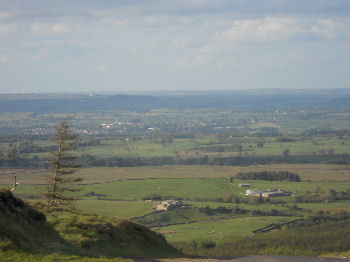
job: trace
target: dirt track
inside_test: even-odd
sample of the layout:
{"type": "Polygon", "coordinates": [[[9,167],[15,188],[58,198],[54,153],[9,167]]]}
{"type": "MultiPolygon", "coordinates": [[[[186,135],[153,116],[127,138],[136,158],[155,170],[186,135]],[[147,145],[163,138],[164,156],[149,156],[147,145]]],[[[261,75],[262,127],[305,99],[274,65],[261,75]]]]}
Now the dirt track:
{"type": "Polygon", "coordinates": [[[160,261],[169,262],[224,262],[228,261],[233,262],[339,262],[346,262],[350,261],[350,258],[329,258],[307,257],[298,257],[278,256],[247,256],[243,257],[222,258],[208,259],[173,259],[159,260],[153,259],[155,260],[149,259],[150,260],[144,259],[146,260],[140,259],[134,259],[135,262],[162,262],[160,261]]]}

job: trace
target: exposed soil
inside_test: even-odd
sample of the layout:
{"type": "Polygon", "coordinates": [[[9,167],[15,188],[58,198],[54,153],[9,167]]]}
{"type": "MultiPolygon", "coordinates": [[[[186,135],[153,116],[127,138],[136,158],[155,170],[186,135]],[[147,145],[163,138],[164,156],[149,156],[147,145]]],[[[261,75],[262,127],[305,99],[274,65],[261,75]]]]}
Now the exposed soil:
{"type": "Polygon", "coordinates": [[[139,262],[158,262],[162,261],[167,262],[224,262],[228,261],[235,262],[346,262],[350,261],[350,258],[332,258],[310,257],[305,257],[283,256],[244,256],[242,257],[220,258],[211,258],[205,259],[207,258],[195,259],[168,259],[164,260],[140,259],[135,259],[132,261],[139,262]]]}

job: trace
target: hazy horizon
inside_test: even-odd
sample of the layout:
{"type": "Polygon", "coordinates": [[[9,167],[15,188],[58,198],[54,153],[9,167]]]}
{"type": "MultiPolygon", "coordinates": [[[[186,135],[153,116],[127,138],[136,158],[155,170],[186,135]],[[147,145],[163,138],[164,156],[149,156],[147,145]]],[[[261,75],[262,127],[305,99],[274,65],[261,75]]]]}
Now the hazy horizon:
{"type": "Polygon", "coordinates": [[[72,95],[77,96],[82,95],[86,96],[107,95],[150,95],[148,96],[157,95],[170,95],[193,94],[209,94],[214,93],[218,95],[228,93],[232,94],[235,93],[252,93],[256,94],[261,93],[270,94],[268,93],[275,94],[282,93],[286,94],[291,93],[308,94],[312,93],[313,94],[322,93],[326,94],[330,92],[334,95],[342,95],[345,91],[345,93],[350,95],[350,88],[316,88],[310,89],[278,88],[247,88],[245,89],[216,89],[180,90],[136,90],[122,91],[124,90],[116,91],[85,91],[81,90],[75,91],[62,91],[40,92],[42,91],[34,92],[26,92],[0,93],[0,96],[13,96],[17,95],[32,96],[47,96],[72,95]]]}
{"type": "Polygon", "coordinates": [[[342,0],[305,1],[271,0],[255,1],[251,0],[221,1],[198,0],[186,1],[82,1],[50,1],[36,0],[32,1],[4,0],[0,4],[0,94],[42,93],[130,93],[188,91],[218,91],[269,89],[322,89],[349,88],[350,48],[350,1],[342,0]]]}

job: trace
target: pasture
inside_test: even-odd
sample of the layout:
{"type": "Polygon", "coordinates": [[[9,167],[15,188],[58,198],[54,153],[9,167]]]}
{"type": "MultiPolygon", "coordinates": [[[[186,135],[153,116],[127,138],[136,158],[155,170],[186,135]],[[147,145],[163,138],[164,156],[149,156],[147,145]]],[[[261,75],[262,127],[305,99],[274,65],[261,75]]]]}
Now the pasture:
{"type": "MultiPolygon", "coordinates": [[[[186,241],[190,242],[191,241],[215,240],[221,240],[229,236],[244,236],[251,235],[251,231],[258,228],[261,228],[271,223],[278,222],[285,219],[284,217],[273,216],[275,217],[243,217],[225,220],[202,222],[188,223],[190,224],[175,225],[157,228],[155,229],[162,233],[166,237],[168,241],[186,241]]],[[[287,219],[294,219],[291,217],[287,219]]]]}
{"type": "MultiPolygon", "coordinates": [[[[343,165],[331,165],[303,164],[287,165],[283,164],[249,167],[203,166],[170,166],[148,167],[112,168],[103,167],[85,168],[79,169],[76,175],[84,179],[82,183],[72,186],[80,190],[72,195],[78,199],[74,204],[76,208],[89,213],[114,217],[124,217],[148,224],[155,230],[161,232],[170,241],[184,241],[212,239],[216,240],[221,239],[226,235],[237,236],[250,235],[251,231],[281,220],[292,220],[297,217],[305,217],[320,211],[336,211],[343,210],[350,211],[350,201],[343,201],[315,203],[295,203],[293,197],[277,197],[272,200],[281,200],[283,203],[258,203],[244,196],[245,189],[237,186],[241,183],[249,183],[251,187],[263,190],[278,188],[293,192],[297,195],[302,195],[309,191],[313,194],[316,189],[320,192],[326,192],[330,189],[337,191],[345,191],[350,188],[350,167],[343,165]],[[252,181],[234,179],[231,185],[227,180],[228,175],[234,177],[238,172],[265,171],[287,171],[296,173],[300,175],[302,182],[271,181],[256,180],[252,181]],[[165,216],[166,212],[154,213],[153,202],[141,200],[149,195],[158,195],[165,199],[181,198],[189,208],[179,212],[172,212],[165,216]],[[263,215],[253,216],[249,213],[241,215],[217,214],[209,217],[198,210],[207,206],[213,209],[220,207],[231,209],[239,208],[250,211],[259,211],[268,214],[274,210],[288,215],[283,216],[277,215],[263,215]],[[234,198],[247,199],[247,202],[236,204],[234,198]],[[145,216],[144,221],[135,218],[145,216]]],[[[15,192],[19,196],[32,201],[40,200],[47,190],[46,185],[48,172],[44,170],[19,170],[14,169],[3,171],[0,177],[1,187],[11,188],[13,174],[17,175],[19,185],[15,192]]]]}
{"type": "MultiPolygon", "coordinates": [[[[261,165],[248,167],[232,166],[203,166],[199,165],[191,166],[181,166],[177,165],[169,166],[124,167],[99,167],[79,168],[76,174],[79,177],[83,178],[82,184],[89,184],[113,182],[121,180],[157,178],[163,179],[174,178],[226,178],[230,176],[234,177],[238,172],[283,171],[287,171],[299,174],[302,181],[344,182],[350,182],[350,166],[345,165],[323,164],[275,164],[273,165],[261,165]]],[[[0,184],[11,184],[13,181],[13,176],[16,175],[20,184],[32,184],[36,185],[43,184],[47,184],[48,171],[43,169],[3,169],[0,174],[0,184]]]]}
{"type": "MultiPolygon", "coordinates": [[[[258,136],[251,134],[248,136],[234,136],[227,135],[223,136],[211,134],[206,135],[202,134],[198,134],[192,137],[176,137],[175,135],[165,134],[160,135],[147,133],[141,136],[109,136],[97,137],[81,136],[81,144],[76,151],[77,155],[87,154],[101,159],[113,157],[179,157],[183,158],[208,156],[213,157],[220,155],[223,156],[236,156],[240,155],[247,156],[282,156],[284,150],[289,149],[291,155],[301,155],[350,154],[350,141],[349,137],[342,137],[335,135],[325,135],[303,136],[295,134],[288,136],[258,136]],[[240,151],[238,145],[242,146],[240,151]]],[[[27,151],[29,152],[21,154],[23,158],[27,158],[38,157],[43,160],[50,157],[48,146],[53,144],[45,138],[27,139],[20,141],[24,143],[30,141],[34,147],[41,147],[41,150],[27,151]]],[[[0,141],[0,146],[6,148],[11,141],[0,141]]],[[[23,128],[27,126],[23,120],[24,124],[23,128]]]]}
{"type": "MultiPolygon", "coordinates": [[[[274,189],[283,189],[297,194],[302,194],[308,191],[312,192],[317,186],[322,191],[327,191],[331,189],[338,191],[345,191],[350,188],[350,182],[296,182],[274,181],[266,181],[256,180],[252,181],[235,179],[233,184],[229,184],[226,179],[221,178],[217,179],[164,179],[128,180],[99,184],[95,184],[76,186],[80,191],[74,194],[79,198],[87,198],[87,194],[91,192],[98,194],[105,194],[103,198],[111,200],[142,200],[145,196],[157,194],[166,199],[179,198],[186,200],[209,201],[207,200],[220,198],[229,193],[236,195],[243,195],[246,189],[237,186],[242,183],[250,183],[251,187],[263,190],[274,189]]],[[[90,199],[95,199],[97,196],[91,196],[90,199]]]]}

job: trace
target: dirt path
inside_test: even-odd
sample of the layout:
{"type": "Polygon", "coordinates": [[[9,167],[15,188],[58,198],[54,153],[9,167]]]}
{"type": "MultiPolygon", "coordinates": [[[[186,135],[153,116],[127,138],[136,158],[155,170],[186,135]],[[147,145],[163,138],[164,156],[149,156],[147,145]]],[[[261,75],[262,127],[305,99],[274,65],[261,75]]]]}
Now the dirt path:
{"type": "Polygon", "coordinates": [[[155,260],[149,259],[135,259],[132,261],[139,262],[195,262],[233,262],[349,262],[350,258],[329,258],[309,257],[305,257],[271,256],[245,256],[243,257],[220,258],[196,259],[169,259],[161,260],[153,259],[155,260]]]}

